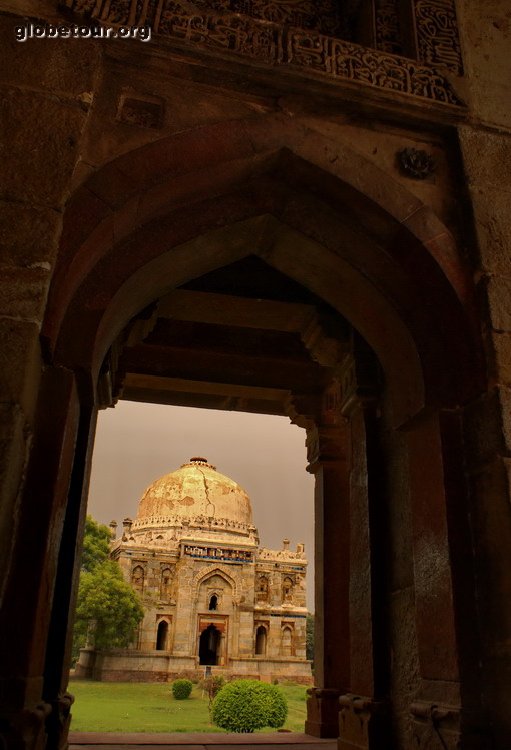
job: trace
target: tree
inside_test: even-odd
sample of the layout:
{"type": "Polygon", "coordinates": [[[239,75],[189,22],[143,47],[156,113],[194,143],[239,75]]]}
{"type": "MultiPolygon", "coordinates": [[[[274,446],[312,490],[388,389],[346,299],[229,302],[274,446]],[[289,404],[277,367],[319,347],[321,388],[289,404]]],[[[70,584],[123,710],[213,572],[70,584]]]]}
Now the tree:
{"type": "Polygon", "coordinates": [[[78,658],[79,649],[83,647],[89,637],[97,648],[127,647],[132,640],[137,627],[143,616],[144,612],[138,597],[129,584],[124,579],[117,563],[109,559],[109,544],[111,537],[109,529],[88,517],[86,523],[83,554],[77,601],[75,624],[73,636],[73,657],[78,658]]]}
{"type": "Polygon", "coordinates": [[[112,536],[108,527],[95,521],[89,514],[86,519],[81,564],[81,570],[85,572],[92,572],[95,567],[105,562],[109,558],[110,544],[112,536]]]}
{"type": "Polygon", "coordinates": [[[313,614],[309,613],[308,612],[306,622],[306,658],[314,662],[314,643],[315,623],[315,619],[313,614]]]}

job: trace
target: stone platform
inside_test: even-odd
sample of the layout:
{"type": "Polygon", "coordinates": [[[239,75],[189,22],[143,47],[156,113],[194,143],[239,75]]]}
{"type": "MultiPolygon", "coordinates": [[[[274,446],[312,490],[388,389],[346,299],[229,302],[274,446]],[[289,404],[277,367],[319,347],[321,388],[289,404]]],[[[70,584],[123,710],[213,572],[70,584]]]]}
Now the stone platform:
{"type": "Polygon", "coordinates": [[[319,739],[306,734],[290,732],[280,732],[260,734],[216,733],[169,733],[163,734],[135,733],[111,733],[71,732],[69,736],[69,750],[122,750],[127,747],[131,750],[164,750],[169,747],[173,750],[218,750],[240,746],[245,750],[252,748],[259,750],[309,750],[336,750],[337,742],[331,739],[319,739]]]}

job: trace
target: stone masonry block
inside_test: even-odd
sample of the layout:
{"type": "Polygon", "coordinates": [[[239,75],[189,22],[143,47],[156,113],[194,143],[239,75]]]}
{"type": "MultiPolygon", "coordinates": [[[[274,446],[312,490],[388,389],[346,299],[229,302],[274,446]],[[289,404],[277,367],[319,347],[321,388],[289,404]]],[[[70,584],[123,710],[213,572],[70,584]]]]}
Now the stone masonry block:
{"type": "Polygon", "coordinates": [[[462,149],[466,178],[470,185],[487,186],[509,190],[509,163],[511,159],[511,135],[490,133],[486,131],[476,131],[469,127],[460,127],[459,132],[460,142],[462,149]]]}
{"type": "Polygon", "coordinates": [[[21,268],[4,268],[0,267],[0,315],[9,316],[18,319],[23,319],[41,323],[43,318],[45,304],[50,278],[50,272],[42,268],[25,269],[21,268]]]}
{"type": "Polygon", "coordinates": [[[510,189],[475,186],[470,190],[479,248],[479,263],[482,270],[489,273],[500,273],[511,278],[511,221],[509,209],[511,202],[511,193],[510,189]]]}
{"type": "Polygon", "coordinates": [[[58,244],[62,223],[62,215],[56,211],[41,208],[17,202],[11,202],[0,201],[0,264],[4,266],[14,266],[50,269],[58,250],[58,244]]]}
{"type": "Polygon", "coordinates": [[[497,383],[511,387],[511,333],[503,333],[493,332],[491,337],[492,341],[491,344],[493,352],[493,369],[492,376],[497,383]]]}
{"type": "Polygon", "coordinates": [[[486,633],[492,633],[491,637],[506,640],[511,624],[511,460],[498,458],[471,479],[472,506],[471,511],[472,535],[475,542],[476,554],[478,558],[478,579],[477,586],[480,612],[484,613],[486,633]],[[498,600],[491,594],[495,586],[499,592],[498,600]]]}
{"type": "Polygon", "coordinates": [[[487,285],[487,291],[489,310],[492,326],[496,331],[511,332],[511,278],[495,276],[489,279],[487,285]]]}
{"type": "Polygon", "coordinates": [[[496,387],[468,406],[465,413],[464,426],[465,439],[467,448],[468,465],[469,473],[499,455],[511,455],[511,389],[504,387],[496,387]]]}
{"type": "Polygon", "coordinates": [[[85,120],[85,114],[78,105],[64,104],[54,96],[43,96],[30,91],[23,91],[13,88],[5,88],[2,92],[0,130],[8,135],[2,157],[3,178],[0,198],[56,208],[60,207],[66,198],[71,177],[77,156],[77,147],[85,120]]]}
{"type": "Polygon", "coordinates": [[[0,350],[0,397],[2,403],[20,404],[29,418],[33,416],[38,391],[41,365],[41,356],[39,342],[39,327],[36,323],[13,320],[8,318],[0,318],[0,339],[2,343],[0,350]]]}
{"type": "Polygon", "coordinates": [[[9,540],[13,540],[16,512],[16,503],[26,461],[26,455],[28,443],[25,433],[25,421],[23,413],[19,406],[4,404],[0,404],[0,535],[4,541],[0,547],[0,569],[4,572],[0,579],[0,600],[2,596],[3,583],[6,579],[5,573],[8,568],[10,549],[9,540]]]}
{"type": "Polygon", "coordinates": [[[0,33],[3,43],[0,47],[0,82],[20,86],[62,94],[77,99],[94,88],[96,68],[101,56],[101,45],[94,40],[76,39],[49,39],[37,40],[33,39],[22,42],[16,41],[15,26],[25,23],[25,19],[20,19],[10,16],[0,18],[0,33]]]}

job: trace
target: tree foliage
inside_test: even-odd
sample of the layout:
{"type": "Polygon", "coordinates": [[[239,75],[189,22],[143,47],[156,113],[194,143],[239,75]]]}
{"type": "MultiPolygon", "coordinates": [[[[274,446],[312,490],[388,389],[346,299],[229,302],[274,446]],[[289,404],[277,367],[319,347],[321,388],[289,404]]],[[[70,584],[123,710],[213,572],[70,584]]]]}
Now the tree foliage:
{"type": "Polygon", "coordinates": [[[95,521],[89,514],[86,519],[83,546],[81,565],[81,570],[87,572],[91,572],[99,565],[105,562],[109,557],[111,534],[110,529],[106,526],[95,521]]]}
{"type": "Polygon", "coordinates": [[[77,657],[80,649],[85,645],[88,639],[98,648],[127,647],[132,640],[137,627],[143,616],[144,612],[138,597],[129,584],[124,579],[117,563],[109,559],[109,544],[111,537],[109,529],[88,517],[86,524],[84,542],[84,550],[79,584],[73,642],[73,657],[77,657]]]}
{"type": "Polygon", "coordinates": [[[287,702],[283,693],[277,686],[268,684],[255,680],[236,680],[225,685],[220,691],[214,700],[211,714],[213,722],[218,726],[228,731],[242,733],[250,733],[257,729],[267,726],[277,728],[283,725],[287,716],[287,702]]]}

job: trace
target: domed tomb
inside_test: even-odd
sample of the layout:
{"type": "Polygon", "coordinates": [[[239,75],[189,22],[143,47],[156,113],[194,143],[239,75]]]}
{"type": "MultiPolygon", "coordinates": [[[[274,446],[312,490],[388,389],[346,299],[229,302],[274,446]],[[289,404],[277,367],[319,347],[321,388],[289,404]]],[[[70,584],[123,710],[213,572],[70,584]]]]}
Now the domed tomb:
{"type": "Polygon", "coordinates": [[[132,526],[132,534],[138,530],[157,529],[161,530],[185,526],[193,526],[221,528],[240,534],[251,534],[255,531],[250,500],[246,491],[232,479],[218,472],[215,467],[202,457],[192,457],[189,462],[185,463],[178,469],[158,479],[147,488],[141,497],[136,518],[132,526]]]}
{"type": "Polygon", "coordinates": [[[144,607],[144,618],[128,651],[102,650],[97,663],[94,649],[90,647],[82,650],[76,669],[78,675],[110,680],[165,681],[179,676],[202,677],[206,666],[229,678],[236,676],[311,682],[311,667],[306,658],[306,596],[305,579],[307,564],[302,543],[293,552],[286,537],[280,550],[261,548],[249,497],[240,485],[217,471],[205,458],[195,457],[178,469],[158,479],[147,488],[140,500],[136,520],[124,519],[122,537],[115,538],[117,525],[112,523],[111,557],[118,562],[123,575],[137,593],[144,607]]]}

